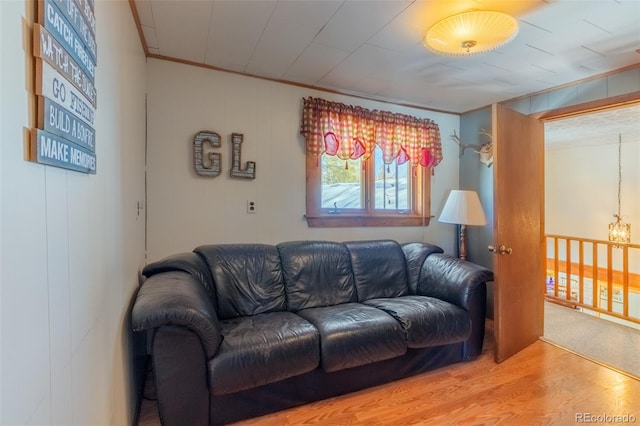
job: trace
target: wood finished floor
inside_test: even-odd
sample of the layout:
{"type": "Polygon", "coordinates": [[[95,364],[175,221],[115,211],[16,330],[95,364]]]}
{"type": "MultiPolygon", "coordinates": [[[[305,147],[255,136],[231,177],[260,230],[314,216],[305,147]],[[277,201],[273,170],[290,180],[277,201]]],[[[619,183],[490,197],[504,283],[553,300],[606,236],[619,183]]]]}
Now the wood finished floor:
{"type": "MultiPolygon", "coordinates": [[[[493,336],[492,323],[488,322],[483,354],[474,361],[457,364],[377,387],[240,422],[235,425],[260,425],[273,426],[310,424],[333,425],[564,425],[577,423],[577,416],[634,416],[636,424],[640,424],[640,381],[595,363],[544,341],[539,341],[499,365],[493,361],[493,336]]],[[[144,400],[141,409],[139,426],[160,426],[154,401],[144,400]]]]}

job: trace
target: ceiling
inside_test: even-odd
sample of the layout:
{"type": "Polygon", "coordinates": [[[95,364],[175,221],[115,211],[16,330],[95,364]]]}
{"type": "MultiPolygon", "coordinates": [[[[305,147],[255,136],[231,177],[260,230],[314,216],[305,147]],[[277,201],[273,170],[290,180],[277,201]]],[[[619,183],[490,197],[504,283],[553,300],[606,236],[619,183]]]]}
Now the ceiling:
{"type": "Polygon", "coordinates": [[[621,134],[622,143],[640,143],[640,103],[637,104],[590,113],[545,123],[545,144],[548,149],[562,149],[613,144],[617,144],[621,134]]]}
{"type": "MultiPolygon", "coordinates": [[[[369,0],[133,0],[148,53],[152,57],[170,58],[240,73],[375,99],[454,113],[460,113],[640,63],[640,0],[369,0]],[[440,19],[468,9],[498,10],[514,16],[519,24],[519,32],[516,38],[504,47],[488,53],[463,57],[440,56],[423,47],[422,40],[429,27],[440,19]]],[[[604,115],[601,120],[574,118],[546,124],[546,142],[564,148],[579,141],[584,144],[610,138],[616,143],[618,132],[601,126],[611,118],[604,115]]],[[[627,123],[625,133],[635,133],[635,141],[640,140],[640,108],[608,113],[627,123]]]]}
{"type": "Polygon", "coordinates": [[[133,0],[149,54],[202,64],[226,70],[405,104],[459,113],[640,63],[640,0],[392,0],[382,1],[360,0],[133,0]],[[488,53],[463,57],[439,56],[422,46],[422,40],[428,28],[437,21],[452,14],[472,8],[503,11],[518,19],[519,33],[514,40],[502,48],[488,53]]]}

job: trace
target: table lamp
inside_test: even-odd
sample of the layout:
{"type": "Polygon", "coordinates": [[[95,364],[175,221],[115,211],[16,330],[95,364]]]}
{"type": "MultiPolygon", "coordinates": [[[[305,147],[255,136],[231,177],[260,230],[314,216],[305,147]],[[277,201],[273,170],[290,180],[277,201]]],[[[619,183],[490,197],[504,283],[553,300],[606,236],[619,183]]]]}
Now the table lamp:
{"type": "Polygon", "coordinates": [[[444,223],[450,223],[460,225],[458,251],[460,259],[466,259],[467,255],[466,242],[466,226],[481,226],[487,224],[486,217],[479,199],[477,192],[468,190],[451,190],[438,220],[444,223]]]}

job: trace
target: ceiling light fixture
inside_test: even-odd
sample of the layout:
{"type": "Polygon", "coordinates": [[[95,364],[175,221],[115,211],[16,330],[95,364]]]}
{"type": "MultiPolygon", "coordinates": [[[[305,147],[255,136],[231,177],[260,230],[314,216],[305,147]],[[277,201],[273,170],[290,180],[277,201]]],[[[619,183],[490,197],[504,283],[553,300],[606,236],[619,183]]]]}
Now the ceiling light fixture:
{"type": "Polygon", "coordinates": [[[616,221],[609,224],[609,241],[616,243],[613,247],[623,247],[619,244],[626,244],[630,243],[630,224],[622,221],[621,208],[621,198],[622,176],[622,156],[621,152],[622,146],[621,134],[619,134],[618,151],[618,191],[617,195],[618,207],[617,214],[613,214],[616,221]]]}
{"type": "Polygon", "coordinates": [[[440,20],[430,27],[423,41],[424,45],[436,53],[451,56],[465,56],[483,53],[499,48],[514,39],[518,32],[518,25],[517,20],[505,13],[493,11],[469,10],[440,20]]]}

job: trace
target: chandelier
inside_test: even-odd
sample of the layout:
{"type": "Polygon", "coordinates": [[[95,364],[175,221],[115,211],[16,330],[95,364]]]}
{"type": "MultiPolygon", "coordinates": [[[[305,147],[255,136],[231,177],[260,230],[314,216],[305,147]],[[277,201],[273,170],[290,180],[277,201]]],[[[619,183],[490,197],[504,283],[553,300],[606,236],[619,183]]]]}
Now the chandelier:
{"type": "MultiPolygon", "coordinates": [[[[619,244],[626,244],[630,243],[630,224],[622,221],[621,208],[621,193],[622,177],[621,154],[621,149],[622,145],[621,138],[621,134],[619,134],[618,153],[618,197],[617,195],[618,207],[617,214],[613,215],[616,220],[608,225],[609,230],[608,237],[609,241],[619,244]]],[[[614,245],[614,247],[621,247],[618,245],[614,245]]]]}
{"type": "Polygon", "coordinates": [[[483,53],[496,49],[506,44],[518,34],[518,25],[517,20],[505,13],[493,11],[469,10],[445,18],[437,22],[429,28],[423,42],[426,47],[438,54],[452,56],[465,56],[483,53]]]}

